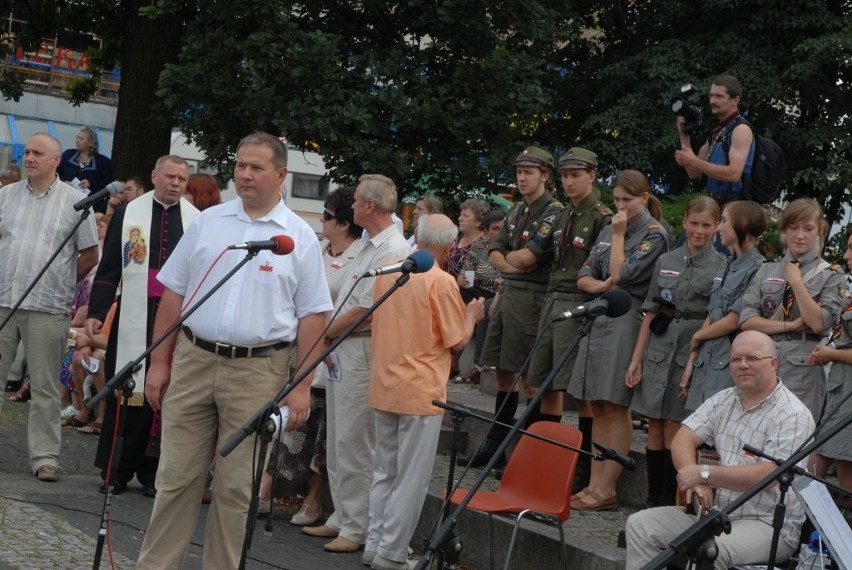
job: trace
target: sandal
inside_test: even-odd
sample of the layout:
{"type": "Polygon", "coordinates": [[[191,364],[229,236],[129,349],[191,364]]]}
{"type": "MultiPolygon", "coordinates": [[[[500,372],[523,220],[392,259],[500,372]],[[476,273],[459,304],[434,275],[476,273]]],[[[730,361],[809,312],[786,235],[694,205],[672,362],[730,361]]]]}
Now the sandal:
{"type": "Polygon", "coordinates": [[[582,511],[600,511],[612,509],[619,507],[616,494],[604,499],[595,491],[588,489],[585,495],[581,496],[575,504],[572,501],[571,508],[582,511]]]}
{"type": "Polygon", "coordinates": [[[88,425],[92,420],[87,421],[79,420],[76,416],[69,418],[61,418],[61,426],[66,427],[81,428],[88,425]]]}
{"type": "Polygon", "coordinates": [[[571,497],[571,501],[574,502],[579,500],[590,492],[590,490],[588,487],[584,487],[582,490],[577,493],[573,494],[571,497]]]}
{"type": "Polygon", "coordinates": [[[79,433],[89,435],[100,435],[102,426],[100,422],[93,422],[89,424],[81,427],[78,427],[76,431],[79,433]]]}
{"type": "Polygon", "coordinates": [[[12,395],[8,397],[8,401],[12,402],[23,403],[29,401],[31,398],[31,394],[30,385],[24,384],[19,390],[12,395]]]}
{"type": "Polygon", "coordinates": [[[322,517],[323,513],[321,507],[312,504],[304,503],[303,504],[299,511],[291,517],[290,523],[296,526],[313,526],[322,517]],[[314,512],[317,516],[311,516],[308,512],[314,512]]]}

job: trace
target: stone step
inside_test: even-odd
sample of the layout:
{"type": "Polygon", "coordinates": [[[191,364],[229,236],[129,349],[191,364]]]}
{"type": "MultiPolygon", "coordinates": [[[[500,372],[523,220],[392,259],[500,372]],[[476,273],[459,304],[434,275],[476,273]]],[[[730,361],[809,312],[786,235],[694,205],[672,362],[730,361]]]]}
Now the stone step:
{"type": "MultiPolygon", "coordinates": [[[[641,430],[635,430],[630,454],[637,466],[634,471],[624,471],[619,480],[617,491],[620,502],[625,505],[638,506],[645,502],[647,489],[645,448],[648,434],[641,430]]],[[[494,408],[494,397],[484,392],[492,382],[496,386],[493,372],[484,371],[480,385],[456,384],[451,383],[448,387],[448,403],[464,406],[481,415],[492,419],[494,408]]],[[[459,445],[459,454],[467,454],[468,448],[476,449],[481,441],[487,436],[488,424],[476,418],[469,417],[464,420],[459,445]]],[[[444,423],[443,446],[439,448],[439,453],[449,453],[452,443],[452,416],[445,412],[444,423]]],[[[568,411],[563,414],[563,423],[576,426],[578,421],[576,411],[568,411]]],[[[523,396],[519,409],[517,418],[524,408],[523,396]]]]}

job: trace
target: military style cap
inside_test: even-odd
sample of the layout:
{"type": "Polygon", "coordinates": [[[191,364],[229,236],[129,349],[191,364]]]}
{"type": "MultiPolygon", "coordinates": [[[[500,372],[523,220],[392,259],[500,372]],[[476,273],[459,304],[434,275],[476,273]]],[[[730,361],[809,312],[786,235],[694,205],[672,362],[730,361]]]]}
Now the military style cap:
{"type": "Polygon", "coordinates": [[[559,169],[581,169],[596,170],[597,164],[597,155],[591,151],[578,147],[572,147],[567,153],[560,157],[559,164],[559,169]]]}
{"type": "Polygon", "coordinates": [[[527,148],[516,158],[515,164],[516,166],[526,164],[541,167],[553,168],[554,162],[552,155],[546,151],[537,147],[532,146],[527,148]]]}

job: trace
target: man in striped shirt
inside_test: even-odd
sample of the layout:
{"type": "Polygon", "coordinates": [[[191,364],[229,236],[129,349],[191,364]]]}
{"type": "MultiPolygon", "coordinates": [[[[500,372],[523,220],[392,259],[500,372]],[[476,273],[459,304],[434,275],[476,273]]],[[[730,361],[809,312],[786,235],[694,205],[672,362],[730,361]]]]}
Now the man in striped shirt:
{"type": "MultiPolygon", "coordinates": [[[[0,333],[0,378],[6,378],[20,339],[24,343],[31,380],[32,399],[29,412],[28,443],[32,470],[39,480],[51,482],[58,480],[58,461],[60,449],[60,429],[58,376],[70,320],[70,310],[76,282],[86,276],[98,262],[98,240],[94,217],[89,217],[76,230],[20,305],[19,309],[0,333]]],[[[0,188],[0,323],[5,319],[33,282],[39,272],[73,229],[79,218],[72,206],[86,195],[60,181],[55,172],[61,157],[61,143],[47,133],[35,133],[26,143],[23,162],[26,179],[0,188]]]]}

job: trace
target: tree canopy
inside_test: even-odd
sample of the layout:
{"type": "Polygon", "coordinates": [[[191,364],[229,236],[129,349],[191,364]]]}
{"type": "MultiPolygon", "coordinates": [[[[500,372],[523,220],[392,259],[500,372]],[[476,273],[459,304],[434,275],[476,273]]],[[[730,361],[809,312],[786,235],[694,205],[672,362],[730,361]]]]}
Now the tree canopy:
{"type": "MultiPolygon", "coordinates": [[[[745,87],[744,104],[757,130],[769,129],[787,154],[791,195],[819,197],[832,221],[841,215],[852,179],[849,128],[852,23],[849,0],[617,0],[603,3],[584,0],[385,0],[289,2],[279,0],[205,1],[189,4],[179,0],[122,0],[124,12],[108,11],[104,0],[52,1],[39,4],[38,33],[45,35],[61,21],[65,26],[82,19],[63,19],[65,14],[87,15],[91,31],[104,34],[107,46],[123,45],[101,26],[123,31],[125,39],[138,37],[126,25],[146,4],[151,17],[173,17],[166,43],[152,30],[137,47],[135,60],[125,53],[116,57],[124,66],[144,60],[145,51],[170,46],[152,69],[163,68],[156,93],[146,93],[116,132],[117,139],[153,115],[182,130],[207,153],[211,163],[227,170],[238,139],[258,128],[284,135],[295,146],[319,151],[337,180],[350,182],[362,172],[381,172],[394,178],[405,194],[431,189],[446,195],[476,188],[488,189],[513,180],[512,160],[526,145],[537,144],[558,155],[570,146],[581,145],[599,153],[602,178],[626,167],[639,169],[677,193],[691,187],[672,157],[677,137],[669,101],[687,81],[706,94],[712,77],[723,72],[739,76],[745,87]]],[[[155,81],[150,73],[137,80],[149,85],[155,81]]],[[[146,145],[147,134],[134,142],[146,145]]]]}

